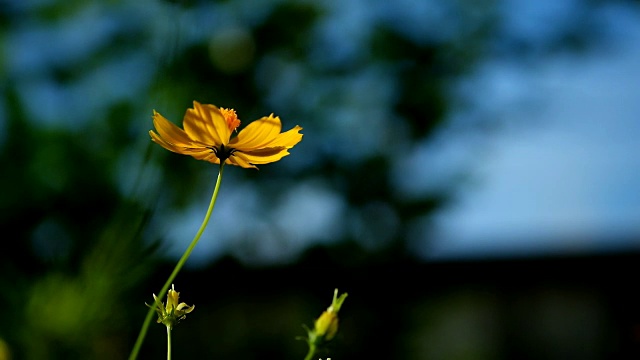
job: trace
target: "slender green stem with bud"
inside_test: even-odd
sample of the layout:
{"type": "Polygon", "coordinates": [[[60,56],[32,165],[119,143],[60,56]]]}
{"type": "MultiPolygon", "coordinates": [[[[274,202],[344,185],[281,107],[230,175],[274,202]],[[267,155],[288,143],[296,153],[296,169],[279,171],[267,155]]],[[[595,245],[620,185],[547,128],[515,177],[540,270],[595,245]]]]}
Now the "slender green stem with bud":
{"type": "MultiPolygon", "coordinates": [[[[176,265],[173,271],[162,288],[157,297],[160,299],[164,298],[170,286],[190,255],[198,242],[208,223],[214,208],[220,187],[223,173],[224,164],[223,160],[220,165],[219,172],[209,207],[200,228],[192,241],[176,265]]],[[[136,359],[147,332],[150,323],[155,312],[154,308],[150,307],[133,349],[129,357],[129,360],[134,360],[136,359]]]]}

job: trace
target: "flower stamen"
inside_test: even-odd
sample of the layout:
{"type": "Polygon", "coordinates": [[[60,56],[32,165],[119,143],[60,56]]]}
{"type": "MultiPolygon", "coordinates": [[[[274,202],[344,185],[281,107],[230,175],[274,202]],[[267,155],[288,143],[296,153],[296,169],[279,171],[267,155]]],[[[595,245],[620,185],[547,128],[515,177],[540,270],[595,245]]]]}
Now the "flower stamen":
{"type": "Polygon", "coordinates": [[[240,125],[241,121],[239,120],[235,110],[230,108],[219,108],[220,111],[227,123],[229,129],[232,131],[236,130],[237,132],[237,127],[240,125]]]}

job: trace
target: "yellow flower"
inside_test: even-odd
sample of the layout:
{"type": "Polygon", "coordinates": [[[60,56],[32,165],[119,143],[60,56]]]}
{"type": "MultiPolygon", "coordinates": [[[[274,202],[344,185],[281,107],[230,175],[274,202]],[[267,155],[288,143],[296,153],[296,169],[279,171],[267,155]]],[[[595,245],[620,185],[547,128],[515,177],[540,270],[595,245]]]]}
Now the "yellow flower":
{"type": "Polygon", "coordinates": [[[224,163],[248,168],[258,168],[254,166],[274,162],[289,154],[288,150],[301,141],[303,134],[298,133],[303,128],[296,125],[292,130],[281,133],[282,124],[279,117],[271,115],[252,122],[243,129],[232,138],[233,131],[240,125],[240,121],[233,109],[219,108],[213,105],[200,103],[193,101],[194,107],[187,109],[183,121],[184,130],[170,122],[154,110],[153,121],[157,133],[152,130],[148,131],[152,140],[168,150],[177,153],[191,156],[199,160],[203,160],[216,164],[224,163]]]}
{"type": "Polygon", "coordinates": [[[157,323],[162,323],[171,329],[181,320],[186,319],[186,314],[191,313],[194,309],[196,305],[188,306],[185,302],[179,303],[179,292],[175,291],[174,285],[172,283],[172,288],[168,290],[166,305],[163,306],[162,302],[153,294],[154,299],[156,304],[155,308],[158,315],[157,323]]]}

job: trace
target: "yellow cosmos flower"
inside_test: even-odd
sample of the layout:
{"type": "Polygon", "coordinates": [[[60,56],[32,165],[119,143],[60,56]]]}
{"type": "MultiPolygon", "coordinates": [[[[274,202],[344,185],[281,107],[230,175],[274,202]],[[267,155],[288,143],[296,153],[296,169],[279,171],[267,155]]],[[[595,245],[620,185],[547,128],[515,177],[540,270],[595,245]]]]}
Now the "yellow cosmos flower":
{"type": "Polygon", "coordinates": [[[288,150],[301,141],[303,134],[298,133],[303,127],[297,126],[288,131],[281,133],[282,124],[279,117],[271,115],[252,122],[243,129],[232,138],[234,131],[241,123],[233,109],[219,108],[213,105],[200,103],[193,101],[194,106],[186,111],[183,121],[184,130],[176,126],[154,110],[153,121],[157,133],[152,130],[148,131],[152,140],[168,150],[177,153],[187,155],[216,164],[224,163],[248,168],[258,168],[254,166],[274,162],[289,154],[288,150]]]}

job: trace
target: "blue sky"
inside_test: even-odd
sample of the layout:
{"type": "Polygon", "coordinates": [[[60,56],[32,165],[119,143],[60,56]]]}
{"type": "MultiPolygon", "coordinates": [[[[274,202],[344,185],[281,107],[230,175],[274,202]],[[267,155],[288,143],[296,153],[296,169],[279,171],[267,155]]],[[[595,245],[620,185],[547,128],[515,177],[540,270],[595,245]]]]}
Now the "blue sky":
{"type": "MultiPolygon", "coordinates": [[[[501,257],[558,254],[590,254],[605,251],[637,251],[640,247],[640,95],[640,17],[638,9],[609,8],[602,11],[601,16],[608,21],[607,36],[587,54],[559,54],[526,64],[490,59],[469,81],[474,92],[482,95],[478,100],[487,111],[500,119],[503,126],[492,135],[489,142],[478,145],[461,139],[456,144],[463,149],[467,144],[474,166],[469,183],[458,189],[457,201],[422,226],[421,237],[427,232],[435,241],[425,246],[419,238],[414,239],[414,246],[428,259],[501,257]]],[[[444,148],[443,155],[468,166],[469,157],[461,156],[462,150],[444,148]]],[[[436,152],[429,157],[439,157],[436,152]]]]}

